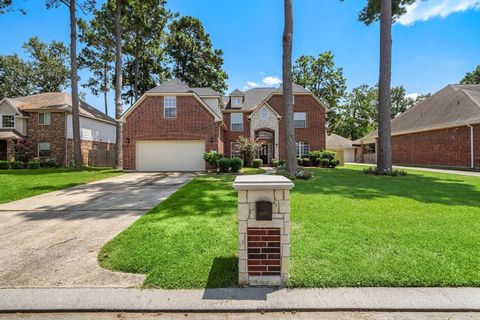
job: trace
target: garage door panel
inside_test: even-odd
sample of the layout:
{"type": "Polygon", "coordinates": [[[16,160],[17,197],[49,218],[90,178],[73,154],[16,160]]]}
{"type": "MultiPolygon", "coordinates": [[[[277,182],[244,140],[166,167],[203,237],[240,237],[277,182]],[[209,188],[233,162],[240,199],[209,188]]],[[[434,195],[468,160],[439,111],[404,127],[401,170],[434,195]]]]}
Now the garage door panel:
{"type": "Polygon", "coordinates": [[[205,141],[192,141],[170,140],[166,141],[157,140],[153,141],[137,141],[137,170],[142,171],[201,171],[205,170],[205,162],[203,158],[203,155],[205,151],[205,141]]]}

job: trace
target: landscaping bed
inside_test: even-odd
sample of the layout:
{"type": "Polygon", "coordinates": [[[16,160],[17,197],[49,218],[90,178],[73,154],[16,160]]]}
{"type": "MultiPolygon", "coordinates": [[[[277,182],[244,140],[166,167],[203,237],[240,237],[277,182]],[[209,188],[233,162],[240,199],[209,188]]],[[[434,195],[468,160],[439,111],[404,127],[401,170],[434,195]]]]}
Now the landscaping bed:
{"type": "Polygon", "coordinates": [[[49,192],[67,188],[115,176],[122,174],[122,172],[108,168],[86,168],[81,172],[77,172],[73,169],[57,168],[59,169],[32,169],[0,170],[0,203],[4,203],[29,197],[49,192]]]}
{"type": "MultiPolygon", "coordinates": [[[[291,278],[288,286],[297,287],[384,286],[480,286],[480,220],[480,178],[415,171],[409,171],[407,176],[397,177],[364,175],[361,167],[347,166],[334,169],[313,168],[314,176],[309,180],[296,180],[291,196],[292,209],[291,260],[291,278]]],[[[102,266],[112,270],[147,274],[145,286],[168,288],[232,287],[237,285],[237,196],[232,187],[233,175],[209,175],[196,178],[113,239],[100,252],[99,259],[102,266]]]]}

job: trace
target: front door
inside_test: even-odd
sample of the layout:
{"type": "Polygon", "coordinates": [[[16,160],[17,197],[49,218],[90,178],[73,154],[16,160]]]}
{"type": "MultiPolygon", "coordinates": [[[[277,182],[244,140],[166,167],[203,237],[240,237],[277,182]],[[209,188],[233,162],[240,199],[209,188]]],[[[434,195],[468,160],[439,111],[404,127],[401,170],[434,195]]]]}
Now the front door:
{"type": "Polygon", "coordinates": [[[0,161],[3,160],[7,160],[7,144],[6,140],[0,140],[0,161]]]}
{"type": "Polygon", "coordinates": [[[260,150],[259,155],[260,159],[262,159],[264,165],[270,164],[269,163],[269,144],[262,144],[260,150]]]}

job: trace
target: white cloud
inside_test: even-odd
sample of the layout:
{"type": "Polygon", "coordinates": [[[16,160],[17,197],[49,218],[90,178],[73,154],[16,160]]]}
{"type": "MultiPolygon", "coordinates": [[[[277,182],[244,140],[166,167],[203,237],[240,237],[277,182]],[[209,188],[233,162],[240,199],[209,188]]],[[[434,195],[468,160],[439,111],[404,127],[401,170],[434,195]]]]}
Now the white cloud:
{"type": "Polygon", "coordinates": [[[398,22],[403,25],[407,26],[412,25],[417,21],[426,21],[434,17],[440,17],[444,18],[453,13],[465,11],[469,9],[480,9],[480,0],[429,0],[427,1],[418,1],[407,7],[407,12],[399,18],[398,22]]]}
{"type": "Polygon", "coordinates": [[[246,83],[244,87],[243,86],[243,90],[248,90],[253,88],[258,87],[258,83],[251,81],[246,81],[246,83]]]}
{"type": "Polygon", "coordinates": [[[267,85],[268,86],[276,86],[281,84],[282,82],[282,80],[280,78],[272,76],[267,76],[262,79],[263,84],[267,85]]]}
{"type": "Polygon", "coordinates": [[[416,99],[421,95],[418,93],[411,93],[409,94],[408,94],[404,97],[409,98],[411,98],[415,100],[416,99]]]}

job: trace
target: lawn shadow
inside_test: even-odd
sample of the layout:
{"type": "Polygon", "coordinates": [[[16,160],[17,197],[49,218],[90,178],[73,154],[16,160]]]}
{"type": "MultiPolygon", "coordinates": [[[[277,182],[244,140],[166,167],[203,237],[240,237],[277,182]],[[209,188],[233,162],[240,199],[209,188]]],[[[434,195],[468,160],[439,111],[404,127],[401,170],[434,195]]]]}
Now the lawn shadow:
{"type": "Polygon", "coordinates": [[[202,298],[205,300],[261,300],[266,301],[268,295],[279,290],[279,287],[238,287],[238,257],[218,257],[213,260],[206,286],[202,298]]]}
{"type": "Polygon", "coordinates": [[[261,300],[266,301],[268,295],[279,290],[279,287],[238,287],[238,257],[218,257],[213,260],[208,277],[207,284],[202,297],[205,300],[261,300]]]}
{"type": "Polygon", "coordinates": [[[409,172],[407,176],[402,177],[374,176],[364,174],[361,170],[357,170],[346,168],[341,168],[337,169],[315,169],[315,175],[313,179],[308,181],[303,181],[297,180],[293,192],[304,194],[314,194],[337,195],[348,198],[367,200],[394,196],[401,197],[429,204],[438,204],[479,207],[480,203],[480,192],[479,187],[465,181],[458,176],[436,176],[429,173],[426,174],[409,172]]]}

